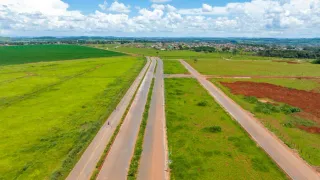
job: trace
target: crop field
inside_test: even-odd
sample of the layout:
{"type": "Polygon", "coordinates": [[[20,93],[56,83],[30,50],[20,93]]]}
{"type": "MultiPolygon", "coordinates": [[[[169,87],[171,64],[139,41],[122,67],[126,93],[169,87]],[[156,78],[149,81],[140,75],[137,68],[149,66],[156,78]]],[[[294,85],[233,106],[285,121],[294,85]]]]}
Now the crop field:
{"type": "Polygon", "coordinates": [[[26,46],[14,46],[0,47],[0,65],[10,65],[28,63],[40,62],[47,61],[57,61],[66,60],[79,59],[92,58],[103,57],[122,56],[123,54],[121,53],[104,50],[89,47],[72,45],[28,45],[26,46]]]}
{"type": "Polygon", "coordinates": [[[163,60],[164,66],[164,74],[189,74],[189,73],[185,67],[183,67],[181,63],[177,60],[165,60],[164,62],[163,60]]]}
{"type": "MultiPolygon", "coordinates": [[[[76,60],[33,63],[17,65],[0,66],[0,179],[64,179],[91,140],[122,97],[144,65],[145,61],[141,58],[122,56],[124,57],[95,58],[76,60]]],[[[38,57],[31,61],[37,61],[38,57]]]]}
{"type": "Polygon", "coordinates": [[[286,179],[286,176],[264,152],[255,143],[236,121],[233,120],[194,79],[165,79],[166,94],[166,116],[170,166],[171,179],[199,179],[203,180],[208,179],[233,179],[236,177],[239,179],[286,179]]]}
{"type": "Polygon", "coordinates": [[[254,114],[267,128],[273,132],[289,147],[297,151],[304,160],[319,170],[320,164],[320,103],[320,93],[318,92],[319,82],[311,80],[287,79],[249,79],[245,80],[215,79],[210,80],[221,89],[230,97],[245,109],[254,114]]]}
{"type": "Polygon", "coordinates": [[[277,76],[320,76],[319,65],[312,64],[310,63],[304,62],[300,64],[291,64],[284,62],[262,61],[233,61],[221,60],[205,59],[201,59],[196,62],[192,60],[187,60],[187,62],[201,73],[207,75],[219,75],[246,76],[270,76],[268,75],[277,76]]]}

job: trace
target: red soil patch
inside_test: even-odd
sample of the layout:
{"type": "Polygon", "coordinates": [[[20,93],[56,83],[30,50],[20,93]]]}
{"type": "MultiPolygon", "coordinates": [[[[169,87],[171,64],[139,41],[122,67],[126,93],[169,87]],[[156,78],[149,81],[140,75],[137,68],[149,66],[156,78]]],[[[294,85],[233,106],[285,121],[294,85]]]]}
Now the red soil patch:
{"type": "Polygon", "coordinates": [[[248,96],[254,96],[258,98],[268,98],[273,100],[277,102],[282,102],[301,109],[304,111],[309,113],[318,118],[320,118],[320,93],[310,92],[301,90],[291,89],[271,84],[266,83],[246,82],[238,81],[233,83],[219,82],[224,86],[230,89],[233,94],[243,95],[248,96]]]}
{"type": "Polygon", "coordinates": [[[293,61],[287,61],[288,64],[301,64],[299,62],[293,61]]]}
{"type": "Polygon", "coordinates": [[[295,113],[295,116],[305,119],[311,120],[318,123],[319,125],[320,123],[320,118],[317,117],[309,113],[305,112],[298,112],[300,113],[295,113]]]}
{"type": "Polygon", "coordinates": [[[301,64],[299,62],[295,61],[290,61],[276,60],[271,61],[274,62],[278,62],[292,64],[301,64]]]}
{"type": "Polygon", "coordinates": [[[298,126],[298,128],[308,132],[311,133],[316,134],[320,134],[320,128],[318,127],[310,127],[302,126],[298,126]]]}

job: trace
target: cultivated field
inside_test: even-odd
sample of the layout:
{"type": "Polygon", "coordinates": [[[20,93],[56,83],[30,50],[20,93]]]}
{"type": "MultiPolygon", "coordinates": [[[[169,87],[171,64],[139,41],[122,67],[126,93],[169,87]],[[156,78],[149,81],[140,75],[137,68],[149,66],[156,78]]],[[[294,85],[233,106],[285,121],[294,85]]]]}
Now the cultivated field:
{"type": "Polygon", "coordinates": [[[166,114],[169,154],[171,174],[172,179],[246,179],[286,179],[286,177],[264,152],[253,142],[236,121],[232,120],[230,117],[194,79],[165,79],[166,95],[166,114]]]}
{"type": "MultiPolygon", "coordinates": [[[[34,63],[19,65],[0,66],[0,179],[64,179],[70,170],[77,161],[80,155],[99,129],[101,125],[117,104],[143,66],[145,61],[141,58],[124,57],[97,58],[63,61],[34,63]]],[[[16,63],[23,63],[34,61],[56,60],[62,56],[52,57],[47,54],[41,54],[29,60],[18,58],[16,63]],[[41,59],[44,55],[50,59],[41,59]]],[[[92,52],[83,53],[82,57],[89,56],[109,56],[113,53],[88,49],[92,52]],[[103,54],[90,54],[95,52],[100,52],[103,54]]],[[[66,60],[79,57],[83,47],[64,55],[66,60]]],[[[21,47],[25,57],[31,56],[28,51],[24,51],[26,47],[21,47]]],[[[76,49],[80,46],[66,48],[62,45],[63,51],[76,49]]],[[[23,53],[18,56],[22,57],[23,53]]]]}
{"type": "Polygon", "coordinates": [[[124,54],[115,52],[97,49],[88,47],[72,45],[29,45],[27,46],[16,46],[0,47],[0,65],[9,65],[26,63],[30,63],[48,61],[56,61],[76,59],[95,58],[100,57],[104,57],[121,56],[124,54]]]}

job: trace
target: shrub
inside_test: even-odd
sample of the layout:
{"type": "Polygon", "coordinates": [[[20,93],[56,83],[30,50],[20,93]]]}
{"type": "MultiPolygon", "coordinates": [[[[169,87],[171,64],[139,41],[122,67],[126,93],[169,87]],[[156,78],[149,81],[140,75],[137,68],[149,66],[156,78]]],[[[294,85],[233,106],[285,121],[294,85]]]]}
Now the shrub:
{"type": "Polygon", "coordinates": [[[261,159],[257,158],[253,158],[252,160],[251,158],[251,162],[254,169],[258,171],[265,172],[269,172],[269,170],[268,166],[266,166],[264,161],[261,159]]]}
{"type": "Polygon", "coordinates": [[[268,103],[264,103],[258,102],[255,108],[254,109],[255,113],[256,112],[267,114],[276,113],[280,112],[279,108],[278,107],[268,103]]]}
{"type": "Polygon", "coordinates": [[[289,122],[286,122],[282,125],[285,127],[290,128],[294,128],[295,126],[292,121],[287,121],[289,122]]]}
{"type": "Polygon", "coordinates": [[[248,102],[253,104],[258,102],[258,99],[256,97],[252,96],[247,96],[243,98],[248,102]]]}
{"type": "Polygon", "coordinates": [[[311,62],[314,64],[320,64],[320,58],[317,59],[311,62]]]}
{"type": "Polygon", "coordinates": [[[208,130],[213,133],[217,133],[222,131],[222,128],[219,126],[211,126],[213,127],[209,127],[208,130]]]}
{"type": "Polygon", "coordinates": [[[197,104],[199,106],[204,106],[202,107],[208,106],[208,102],[206,101],[202,101],[197,104]]]}
{"type": "Polygon", "coordinates": [[[292,116],[290,116],[290,118],[285,122],[284,122],[283,126],[289,128],[293,128],[297,126],[301,126],[299,125],[309,127],[316,126],[316,123],[310,120],[307,120],[305,119],[292,116]]]}
{"type": "Polygon", "coordinates": [[[284,104],[286,105],[283,105],[280,107],[281,111],[282,112],[286,114],[290,114],[300,112],[301,110],[299,108],[290,106],[291,105],[284,104]]]}

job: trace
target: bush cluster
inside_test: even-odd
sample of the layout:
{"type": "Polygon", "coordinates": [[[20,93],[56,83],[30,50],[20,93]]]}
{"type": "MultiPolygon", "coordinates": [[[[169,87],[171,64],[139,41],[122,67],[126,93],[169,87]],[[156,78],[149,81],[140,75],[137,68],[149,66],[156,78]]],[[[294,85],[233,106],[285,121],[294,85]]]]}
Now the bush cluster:
{"type": "Polygon", "coordinates": [[[320,58],[317,59],[311,62],[314,64],[320,64],[320,58]]]}
{"type": "Polygon", "coordinates": [[[290,106],[290,105],[285,104],[278,106],[272,105],[274,104],[267,103],[263,103],[259,101],[256,97],[248,96],[250,97],[244,97],[244,99],[248,102],[252,104],[256,104],[255,108],[254,106],[254,111],[259,113],[268,114],[277,113],[281,112],[285,114],[289,114],[296,113],[301,111],[299,108],[290,106]]]}
{"type": "Polygon", "coordinates": [[[217,133],[222,131],[222,128],[219,126],[212,126],[208,128],[209,131],[213,133],[217,133]]]}
{"type": "Polygon", "coordinates": [[[204,106],[202,107],[208,106],[208,102],[206,101],[201,101],[196,105],[200,106],[204,106]]]}

